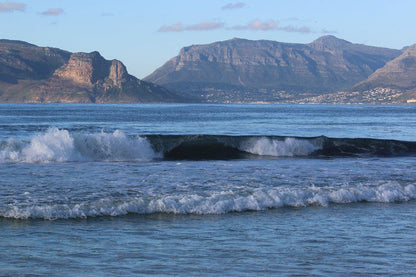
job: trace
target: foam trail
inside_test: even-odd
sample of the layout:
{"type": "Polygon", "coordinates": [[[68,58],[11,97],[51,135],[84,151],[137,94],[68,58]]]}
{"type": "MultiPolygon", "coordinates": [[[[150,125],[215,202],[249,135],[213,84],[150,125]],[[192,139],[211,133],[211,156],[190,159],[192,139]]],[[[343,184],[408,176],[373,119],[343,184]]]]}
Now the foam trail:
{"type": "Polygon", "coordinates": [[[40,134],[32,138],[29,143],[11,139],[1,145],[0,162],[18,162],[39,163],[60,162],[83,161],[119,161],[142,160],[149,160],[158,157],[146,139],[141,137],[128,137],[122,132],[117,130],[112,133],[76,134],[70,134],[67,130],[63,130],[56,128],[49,128],[44,134],[40,134]]]}
{"type": "Polygon", "coordinates": [[[203,194],[192,193],[188,194],[146,195],[136,196],[124,199],[115,199],[110,197],[92,201],[86,201],[75,204],[42,204],[16,203],[0,208],[0,217],[20,219],[37,218],[52,220],[57,219],[80,218],[103,216],[119,216],[132,213],[137,214],[165,213],[182,214],[220,214],[233,212],[256,211],[282,207],[327,206],[331,204],[344,204],[360,202],[389,203],[416,200],[416,187],[412,185],[402,186],[396,183],[389,182],[378,186],[364,185],[333,187],[317,187],[311,186],[304,188],[281,187],[273,188],[260,188],[249,191],[214,191],[203,194]]]}

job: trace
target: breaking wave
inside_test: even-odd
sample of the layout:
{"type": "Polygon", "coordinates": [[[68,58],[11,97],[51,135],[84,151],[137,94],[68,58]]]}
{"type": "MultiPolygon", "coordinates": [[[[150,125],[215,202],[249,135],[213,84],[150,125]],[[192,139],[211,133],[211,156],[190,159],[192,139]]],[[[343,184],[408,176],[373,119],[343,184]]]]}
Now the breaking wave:
{"type": "Polygon", "coordinates": [[[67,130],[54,128],[49,128],[45,133],[34,136],[29,141],[19,140],[12,138],[6,141],[0,142],[0,163],[13,162],[33,162],[37,163],[83,161],[145,161],[155,159],[180,160],[221,160],[275,157],[328,157],[361,156],[416,156],[416,142],[359,138],[330,138],[322,136],[318,137],[290,137],[268,136],[232,136],[210,135],[160,135],[128,136],[118,130],[112,133],[103,132],[90,134],[76,133],[71,133],[67,130]]]}
{"type": "Polygon", "coordinates": [[[144,136],[150,143],[155,151],[159,153],[163,153],[163,157],[167,159],[179,160],[186,159],[192,160],[229,159],[245,159],[265,157],[322,157],[379,156],[383,157],[404,156],[416,156],[416,142],[362,138],[329,138],[324,136],[316,137],[294,137],[272,136],[231,136],[209,135],[148,135],[144,136]]]}
{"type": "Polygon", "coordinates": [[[130,138],[120,131],[116,131],[112,133],[76,134],[71,134],[66,130],[62,130],[55,128],[50,128],[45,133],[35,136],[28,142],[11,139],[5,142],[1,143],[0,162],[26,162],[33,163],[83,161],[118,161],[141,160],[149,160],[157,157],[146,139],[139,137],[130,138]]]}
{"type": "Polygon", "coordinates": [[[284,207],[326,206],[330,204],[344,204],[362,202],[387,203],[410,201],[416,199],[416,187],[412,185],[402,186],[396,183],[387,183],[376,186],[363,185],[336,187],[316,187],[312,186],[304,188],[283,187],[254,189],[250,191],[215,191],[203,194],[194,193],[190,194],[152,195],[143,195],[125,199],[105,198],[97,200],[68,204],[61,203],[57,204],[23,204],[15,203],[0,209],[0,217],[19,219],[35,218],[52,220],[57,219],[83,218],[105,216],[120,216],[130,214],[151,214],[155,213],[178,214],[199,214],[203,215],[214,214],[221,214],[233,212],[256,211],[284,207]]]}

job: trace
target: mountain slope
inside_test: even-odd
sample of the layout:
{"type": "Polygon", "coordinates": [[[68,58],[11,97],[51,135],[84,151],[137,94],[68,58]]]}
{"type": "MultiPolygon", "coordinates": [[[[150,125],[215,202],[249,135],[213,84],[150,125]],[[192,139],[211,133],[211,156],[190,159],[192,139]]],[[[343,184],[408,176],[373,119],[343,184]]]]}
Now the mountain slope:
{"type": "Polygon", "coordinates": [[[114,102],[166,102],[183,101],[183,98],[176,95],[166,89],[151,83],[140,80],[128,74],[125,66],[118,60],[105,60],[98,52],[86,53],[71,53],[60,49],[45,47],[40,47],[20,41],[0,40],[0,102],[91,102],[95,103],[114,102]]]}
{"type": "Polygon", "coordinates": [[[25,79],[35,79],[33,80],[45,79],[52,75],[55,70],[65,64],[69,60],[71,53],[66,51],[55,48],[43,47],[38,47],[32,44],[20,41],[6,40],[0,40],[0,81],[9,83],[16,84],[18,80],[25,79]]]}
{"type": "Polygon", "coordinates": [[[256,41],[240,39],[235,39],[204,45],[196,45],[182,48],[177,56],[171,59],[145,79],[174,90],[198,97],[203,101],[223,102],[228,99],[232,102],[239,101],[266,101],[300,97],[302,93],[322,94],[351,88],[355,84],[363,80],[387,62],[401,54],[399,50],[388,49],[355,44],[330,36],[320,38],[309,44],[296,44],[262,40],[256,41]]]}
{"type": "Polygon", "coordinates": [[[416,89],[416,44],[409,47],[399,56],[393,60],[389,62],[383,67],[374,72],[369,78],[361,82],[354,87],[354,89],[360,91],[372,89],[377,88],[387,88],[405,90],[411,90],[416,89]]]}

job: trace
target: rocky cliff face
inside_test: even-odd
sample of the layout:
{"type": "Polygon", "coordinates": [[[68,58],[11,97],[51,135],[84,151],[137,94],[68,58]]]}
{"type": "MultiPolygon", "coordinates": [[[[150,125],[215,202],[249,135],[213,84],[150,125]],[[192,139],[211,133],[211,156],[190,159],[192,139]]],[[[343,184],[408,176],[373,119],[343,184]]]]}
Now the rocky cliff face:
{"type": "Polygon", "coordinates": [[[130,79],[125,66],[121,62],[117,60],[113,60],[111,63],[110,69],[109,70],[109,74],[108,78],[112,81],[114,86],[121,87],[122,83],[126,82],[130,79]]]}
{"type": "Polygon", "coordinates": [[[329,35],[318,39],[309,44],[295,44],[261,40],[255,41],[240,39],[235,39],[204,45],[196,45],[181,49],[178,55],[144,79],[170,88],[197,96],[206,101],[222,102],[226,98],[235,100],[236,94],[243,101],[270,101],[270,95],[275,102],[285,97],[297,97],[303,93],[319,94],[349,89],[358,82],[363,80],[387,62],[401,54],[399,50],[388,49],[355,44],[329,35]]]}
{"type": "Polygon", "coordinates": [[[373,89],[378,88],[384,88],[397,89],[405,91],[412,90],[416,91],[416,44],[409,47],[398,57],[389,62],[383,67],[374,72],[369,78],[361,82],[353,88],[356,90],[361,91],[373,89]]]}
{"type": "Polygon", "coordinates": [[[86,86],[93,86],[98,83],[104,81],[110,81],[109,85],[115,86],[121,88],[123,84],[134,79],[127,72],[126,67],[120,61],[116,60],[109,61],[104,59],[98,52],[93,52],[91,53],[76,53],[72,54],[67,64],[58,69],[54,72],[54,76],[64,79],[73,81],[75,83],[86,86]]]}
{"type": "Polygon", "coordinates": [[[107,61],[97,52],[90,53],[76,53],[72,54],[67,64],[56,70],[54,73],[55,76],[65,79],[70,80],[77,84],[90,86],[94,85],[97,81],[108,77],[109,65],[109,61],[107,61]]]}
{"type": "Polygon", "coordinates": [[[38,47],[24,42],[0,40],[0,102],[7,102],[118,102],[165,102],[184,101],[184,99],[163,88],[151,83],[140,80],[128,74],[126,67],[118,60],[107,61],[98,52],[86,53],[74,53],[52,48],[38,47]]]}

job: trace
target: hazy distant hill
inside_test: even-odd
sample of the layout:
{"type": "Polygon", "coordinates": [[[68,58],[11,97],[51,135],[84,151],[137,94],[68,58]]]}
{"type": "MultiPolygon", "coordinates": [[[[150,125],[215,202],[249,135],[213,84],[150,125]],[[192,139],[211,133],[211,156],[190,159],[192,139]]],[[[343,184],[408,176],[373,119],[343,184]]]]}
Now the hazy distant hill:
{"type": "Polygon", "coordinates": [[[409,90],[416,89],[416,44],[407,48],[401,55],[389,62],[383,67],[374,72],[369,78],[363,81],[356,85],[354,89],[362,91],[363,90],[378,88],[388,88],[404,90],[409,90]]]}
{"type": "Polygon", "coordinates": [[[144,79],[167,87],[185,95],[191,95],[204,101],[221,102],[234,102],[279,101],[299,98],[310,95],[316,95],[350,89],[359,82],[365,79],[380,67],[401,54],[400,50],[389,49],[356,44],[331,36],[324,36],[308,44],[284,43],[264,40],[254,41],[242,39],[235,39],[204,45],[195,45],[182,48],[177,56],[171,59],[149,76],[144,79]]]}
{"type": "Polygon", "coordinates": [[[402,54],[396,58],[388,62],[381,68],[377,70],[366,79],[355,86],[349,91],[333,93],[305,98],[300,101],[302,103],[333,103],[337,104],[348,103],[360,103],[383,104],[393,104],[416,103],[416,44],[409,47],[405,47],[402,54]]]}
{"type": "Polygon", "coordinates": [[[39,47],[22,41],[0,40],[0,102],[132,102],[164,102],[183,101],[183,97],[179,97],[168,90],[157,85],[140,80],[128,74],[125,66],[118,60],[105,60],[98,52],[86,53],[71,53],[60,49],[45,47],[39,47]]]}

